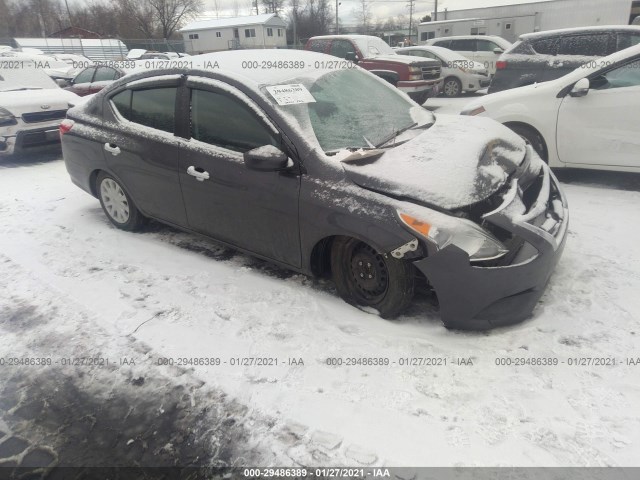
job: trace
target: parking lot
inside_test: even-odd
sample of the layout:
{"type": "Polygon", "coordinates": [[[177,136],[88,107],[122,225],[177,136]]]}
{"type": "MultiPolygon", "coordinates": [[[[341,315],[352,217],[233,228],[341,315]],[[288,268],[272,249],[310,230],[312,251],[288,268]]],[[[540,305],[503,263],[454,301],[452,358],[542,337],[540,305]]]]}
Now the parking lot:
{"type": "MultiPolygon", "coordinates": [[[[107,221],[98,202],[71,184],[59,153],[7,160],[0,166],[1,262],[0,354],[4,379],[0,396],[0,462],[34,466],[128,464],[134,459],[141,464],[220,465],[272,465],[589,466],[631,466],[637,461],[640,427],[634,406],[640,399],[637,362],[640,330],[640,251],[637,246],[640,176],[632,174],[569,171],[559,173],[571,208],[568,242],[562,258],[532,318],[516,326],[478,333],[443,329],[430,297],[419,297],[407,314],[392,322],[342,303],[330,281],[309,279],[223,247],[211,241],[155,223],[137,234],[118,231],[107,221]],[[389,365],[350,364],[349,358],[388,358],[389,365]],[[421,365],[406,359],[423,358],[421,365]]],[[[463,104],[437,98],[425,106],[453,113],[463,104]]]]}

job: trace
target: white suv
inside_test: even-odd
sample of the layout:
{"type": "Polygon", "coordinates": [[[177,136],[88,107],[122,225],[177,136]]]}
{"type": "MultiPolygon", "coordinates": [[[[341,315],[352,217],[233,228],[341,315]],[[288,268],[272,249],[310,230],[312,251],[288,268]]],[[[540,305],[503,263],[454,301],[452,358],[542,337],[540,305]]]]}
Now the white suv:
{"type": "Polygon", "coordinates": [[[468,35],[464,36],[455,36],[432,39],[426,42],[427,45],[432,45],[450,49],[473,61],[482,63],[491,75],[495,74],[496,68],[496,63],[500,55],[512,45],[510,42],[498,36],[474,35],[468,35]]]}

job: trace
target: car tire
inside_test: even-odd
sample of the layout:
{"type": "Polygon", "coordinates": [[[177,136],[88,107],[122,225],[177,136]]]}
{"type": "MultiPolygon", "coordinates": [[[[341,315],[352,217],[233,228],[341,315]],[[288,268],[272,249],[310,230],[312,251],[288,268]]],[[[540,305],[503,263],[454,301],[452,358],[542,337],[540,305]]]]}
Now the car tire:
{"type": "Polygon", "coordinates": [[[462,94],[462,84],[459,79],[453,77],[449,77],[445,79],[443,85],[443,89],[442,89],[444,96],[451,98],[452,97],[456,97],[462,94]]]}
{"type": "Polygon", "coordinates": [[[129,195],[116,179],[102,171],[97,177],[96,182],[96,190],[101,206],[107,217],[117,228],[128,231],[137,231],[146,223],[146,219],[138,209],[129,195]]]}
{"type": "Polygon", "coordinates": [[[548,151],[544,139],[540,133],[531,127],[519,124],[506,124],[510,129],[516,133],[528,143],[531,145],[545,163],[548,163],[548,151]]]}
{"type": "Polygon", "coordinates": [[[339,295],[347,302],[353,305],[373,308],[378,311],[381,317],[387,319],[393,319],[405,310],[413,298],[415,277],[413,267],[410,263],[381,254],[368,244],[357,239],[346,237],[338,237],[332,245],[331,258],[331,267],[334,281],[339,295]]]}

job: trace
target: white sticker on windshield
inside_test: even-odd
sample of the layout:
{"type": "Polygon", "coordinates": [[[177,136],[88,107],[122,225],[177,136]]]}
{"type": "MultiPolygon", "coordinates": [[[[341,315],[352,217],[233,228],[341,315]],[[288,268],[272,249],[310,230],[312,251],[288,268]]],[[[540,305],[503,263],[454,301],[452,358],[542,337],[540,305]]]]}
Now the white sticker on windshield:
{"type": "Polygon", "coordinates": [[[315,103],[315,99],[303,84],[291,84],[289,85],[278,85],[265,87],[267,90],[273,97],[279,105],[286,105],[310,103],[315,103]]]}

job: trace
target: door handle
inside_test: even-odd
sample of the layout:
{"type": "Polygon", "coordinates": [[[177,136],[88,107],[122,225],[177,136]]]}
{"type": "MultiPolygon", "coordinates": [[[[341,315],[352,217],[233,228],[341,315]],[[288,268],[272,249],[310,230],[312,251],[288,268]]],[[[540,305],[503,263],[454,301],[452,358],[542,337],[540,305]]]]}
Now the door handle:
{"type": "Polygon", "coordinates": [[[108,151],[109,152],[113,155],[115,156],[120,154],[121,152],[120,148],[117,145],[109,143],[105,143],[104,146],[104,150],[108,151]]]}
{"type": "Polygon", "coordinates": [[[189,166],[187,170],[188,174],[195,177],[198,181],[202,181],[207,180],[210,178],[209,173],[206,171],[199,172],[194,166],[189,166]]]}

